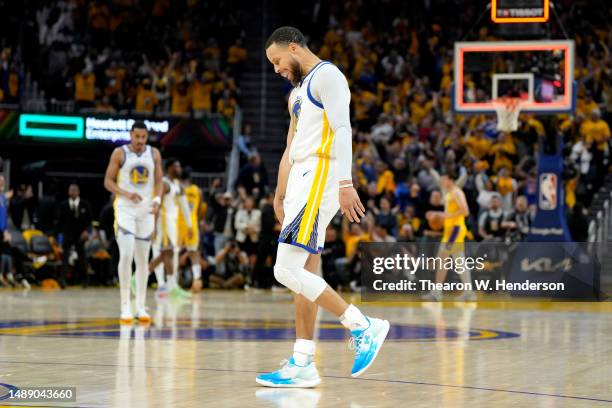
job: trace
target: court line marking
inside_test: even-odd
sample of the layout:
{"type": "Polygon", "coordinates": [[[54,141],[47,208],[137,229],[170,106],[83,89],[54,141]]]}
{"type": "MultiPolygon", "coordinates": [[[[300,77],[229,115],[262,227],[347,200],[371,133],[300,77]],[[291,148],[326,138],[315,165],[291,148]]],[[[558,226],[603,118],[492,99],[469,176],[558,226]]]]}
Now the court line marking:
{"type": "MultiPolygon", "coordinates": [[[[554,394],[525,391],[483,387],[433,383],[415,381],[399,380],[391,380],[368,378],[357,378],[341,376],[325,375],[322,378],[328,378],[350,380],[379,382],[388,383],[431,386],[447,388],[451,388],[466,389],[482,391],[509,393],[536,396],[570,399],[593,401],[597,402],[612,403],[612,400],[594,398],[559,394],[554,394]]],[[[248,370],[221,369],[207,368],[172,367],[154,366],[119,365],[115,364],[85,363],[47,362],[9,361],[0,361],[0,363],[7,364],[51,365],[85,366],[96,367],[113,367],[136,368],[171,370],[185,370],[215,372],[242,373],[260,373],[260,371],[248,370]]]]}

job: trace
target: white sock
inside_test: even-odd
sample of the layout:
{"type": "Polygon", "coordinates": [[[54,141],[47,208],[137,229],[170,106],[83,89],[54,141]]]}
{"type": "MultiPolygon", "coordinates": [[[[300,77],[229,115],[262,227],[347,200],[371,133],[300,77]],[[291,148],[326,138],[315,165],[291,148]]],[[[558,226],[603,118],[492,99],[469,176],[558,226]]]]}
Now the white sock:
{"type": "Polygon", "coordinates": [[[315,349],[315,342],[311,340],[303,339],[296,339],[294,346],[293,358],[296,365],[301,366],[306,366],[312,362],[314,357],[315,349]]]}
{"type": "Polygon", "coordinates": [[[148,269],[148,262],[150,247],[150,241],[136,240],[135,245],[134,256],[136,267],[135,276],[136,274],[136,307],[138,311],[144,310],[145,308],[148,276],[149,276],[148,269]]]}
{"type": "MultiPolygon", "coordinates": [[[[165,281],[164,266],[162,261],[154,270],[158,286],[159,287],[161,287],[165,285],[165,281]]],[[[157,245],[153,245],[153,258],[156,258],[161,254],[157,245]]]]}
{"type": "Polygon", "coordinates": [[[130,288],[130,283],[132,272],[132,265],[134,254],[135,239],[133,235],[124,233],[120,231],[117,237],[117,242],[120,254],[118,268],[119,281],[120,287],[121,309],[121,313],[131,313],[130,288]]]}
{"type": "Polygon", "coordinates": [[[370,324],[366,317],[358,308],[351,304],[340,317],[340,322],[347,328],[352,331],[359,330],[363,330],[368,328],[370,324]]]}
{"type": "Polygon", "coordinates": [[[202,272],[201,271],[201,265],[198,263],[191,265],[192,275],[193,273],[193,279],[196,280],[201,279],[202,272]]]}

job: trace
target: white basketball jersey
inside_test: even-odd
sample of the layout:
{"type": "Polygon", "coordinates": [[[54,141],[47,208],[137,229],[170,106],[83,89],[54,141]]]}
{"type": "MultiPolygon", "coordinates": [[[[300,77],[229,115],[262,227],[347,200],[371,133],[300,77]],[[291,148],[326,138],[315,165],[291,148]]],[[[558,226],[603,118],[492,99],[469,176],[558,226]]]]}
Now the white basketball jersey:
{"type": "Polygon", "coordinates": [[[132,151],[128,145],[122,145],[122,149],[124,153],[124,160],[119,171],[117,181],[119,188],[125,191],[138,193],[143,199],[137,205],[124,196],[117,197],[117,206],[130,207],[150,205],[154,192],[154,182],[155,166],[153,152],[151,146],[145,146],[145,150],[139,154],[132,151]]]}
{"type": "Polygon", "coordinates": [[[162,181],[170,187],[169,191],[163,195],[161,206],[162,215],[172,222],[177,222],[179,213],[179,196],[181,193],[181,188],[180,184],[178,180],[173,180],[165,176],[162,181]]]}
{"type": "Polygon", "coordinates": [[[323,67],[327,70],[331,69],[338,70],[334,65],[326,61],[321,61],[305,76],[298,86],[294,88],[290,95],[291,114],[294,122],[294,135],[291,144],[289,157],[292,163],[302,161],[309,157],[321,157],[334,158],[334,133],[330,126],[322,103],[312,94],[312,87],[317,77],[317,72],[323,67]]]}

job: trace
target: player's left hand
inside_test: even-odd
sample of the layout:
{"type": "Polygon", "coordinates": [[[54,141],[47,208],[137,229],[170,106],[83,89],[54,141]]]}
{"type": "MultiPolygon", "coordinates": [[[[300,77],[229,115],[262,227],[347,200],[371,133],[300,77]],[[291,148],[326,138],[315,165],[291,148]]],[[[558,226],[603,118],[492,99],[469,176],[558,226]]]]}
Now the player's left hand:
{"type": "Polygon", "coordinates": [[[151,210],[150,213],[154,215],[156,215],[158,214],[160,205],[156,202],[153,202],[151,206],[151,210]]]}
{"type": "Polygon", "coordinates": [[[339,200],[341,213],[347,217],[351,222],[355,222],[360,223],[360,219],[365,216],[365,208],[361,202],[357,193],[354,187],[349,187],[347,188],[340,188],[339,195],[339,200]]]}

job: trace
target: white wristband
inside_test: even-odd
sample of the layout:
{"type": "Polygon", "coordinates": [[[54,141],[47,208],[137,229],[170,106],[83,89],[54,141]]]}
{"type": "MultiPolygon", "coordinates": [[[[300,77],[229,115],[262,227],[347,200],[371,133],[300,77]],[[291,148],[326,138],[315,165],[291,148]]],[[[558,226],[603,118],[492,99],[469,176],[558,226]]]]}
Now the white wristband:
{"type": "Polygon", "coordinates": [[[353,184],[342,184],[344,185],[340,185],[339,188],[348,188],[353,187],[353,184]]]}
{"type": "Polygon", "coordinates": [[[160,196],[156,196],[152,201],[152,203],[155,203],[159,205],[161,204],[161,198],[160,196]]]}

